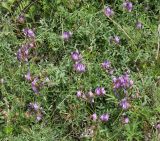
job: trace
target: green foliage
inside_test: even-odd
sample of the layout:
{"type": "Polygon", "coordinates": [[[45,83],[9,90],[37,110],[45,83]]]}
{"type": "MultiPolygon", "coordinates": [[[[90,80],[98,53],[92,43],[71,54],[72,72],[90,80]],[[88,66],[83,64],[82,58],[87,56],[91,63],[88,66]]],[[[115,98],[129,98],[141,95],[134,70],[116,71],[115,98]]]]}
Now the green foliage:
{"type": "MultiPolygon", "coordinates": [[[[143,1],[139,0],[133,1],[133,11],[129,12],[125,11],[122,6],[123,0],[111,1],[97,0],[93,1],[89,0],[58,0],[54,1],[46,0],[11,0],[0,3],[0,78],[0,128],[1,126],[0,137],[2,141],[19,141],[23,140],[27,141],[31,140],[35,141],[82,140],[103,140],[107,141],[116,140],[138,141],[143,140],[158,140],[159,133],[155,126],[159,120],[160,108],[160,91],[159,86],[160,82],[159,77],[160,73],[159,68],[159,57],[157,58],[158,35],[159,1],[157,0],[152,1],[147,0],[143,1]],[[113,86],[112,77],[101,68],[101,63],[105,60],[109,60],[114,70],[114,75],[119,76],[123,74],[126,69],[130,70],[130,76],[134,83],[132,89],[128,89],[128,95],[130,99],[131,108],[127,111],[123,110],[119,107],[119,103],[120,99],[116,96],[113,90],[113,86]],[[35,30],[35,41],[36,47],[29,51],[29,63],[23,62],[19,62],[16,57],[16,54],[21,45],[31,41],[23,36],[22,29],[27,27],[35,30]],[[77,98],[75,93],[79,90],[86,92],[95,90],[99,86],[104,86],[106,90],[105,96],[100,98],[96,97],[93,104],[77,98]],[[40,94],[34,94],[30,84],[24,77],[27,73],[29,69],[33,77],[39,77],[42,81],[48,76],[49,82],[40,89],[40,94]],[[87,71],[83,74],[76,73],[73,69],[73,62],[70,56],[74,50],[79,50],[83,57],[83,63],[87,66],[87,71]],[[28,103],[37,101],[44,110],[42,121],[37,122],[34,115],[30,116],[28,113],[28,103]],[[106,112],[110,113],[110,120],[106,123],[98,121],[92,122],[90,116],[96,112],[98,116],[106,112]],[[105,6],[109,6],[113,8],[114,14],[112,18],[107,18],[103,11],[105,6]],[[63,40],[61,36],[64,31],[71,31],[74,35],[67,41],[63,40]],[[110,36],[120,35],[121,42],[117,45],[109,41],[110,36]],[[131,121],[127,124],[122,123],[121,118],[123,114],[127,115],[131,121]],[[143,25],[142,29],[136,29],[135,25],[137,21],[141,21],[143,25]],[[19,23],[18,18],[22,13],[25,18],[25,23],[19,23]],[[88,131],[93,130],[93,135],[88,136],[88,131]],[[87,133],[88,137],[84,137],[87,133]]],[[[123,97],[123,91],[119,90],[117,95],[123,97]]]]}

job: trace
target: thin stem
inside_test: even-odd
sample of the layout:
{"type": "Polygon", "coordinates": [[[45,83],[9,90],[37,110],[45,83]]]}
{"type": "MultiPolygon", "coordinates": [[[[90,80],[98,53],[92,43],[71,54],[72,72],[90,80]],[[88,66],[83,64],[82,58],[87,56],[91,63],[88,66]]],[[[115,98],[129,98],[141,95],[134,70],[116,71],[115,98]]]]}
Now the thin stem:
{"type": "Polygon", "coordinates": [[[113,18],[108,17],[110,21],[111,21],[116,25],[117,25],[118,28],[123,31],[126,36],[131,40],[133,44],[135,44],[133,40],[128,34],[117,22],[112,19],[113,18]]]}
{"type": "Polygon", "coordinates": [[[157,50],[156,61],[158,59],[160,46],[160,23],[158,26],[158,41],[157,45],[158,44],[157,50]]]}

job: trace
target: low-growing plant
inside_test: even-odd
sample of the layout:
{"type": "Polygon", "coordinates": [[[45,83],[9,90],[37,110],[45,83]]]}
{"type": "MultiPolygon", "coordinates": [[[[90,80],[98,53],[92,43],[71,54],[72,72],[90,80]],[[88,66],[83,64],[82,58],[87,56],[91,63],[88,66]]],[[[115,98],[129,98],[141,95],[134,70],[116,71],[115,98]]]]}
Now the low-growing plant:
{"type": "Polygon", "coordinates": [[[159,117],[160,111],[159,105],[160,101],[159,90],[159,50],[160,42],[159,10],[160,3],[156,0],[150,1],[146,0],[124,1],[120,0],[116,1],[111,1],[97,0],[93,1],[87,0],[63,0],[51,1],[45,0],[23,1],[11,0],[9,1],[2,1],[0,5],[1,22],[0,27],[0,53],[1,57],[0,74],[1,99],[0,106],[0,124],[1,128],[0,135],[1,140],[17,141],[20,140],[46,141],[61,140],[88,140],[105,141],[116,140],[123,141],[160,140],[160,121],[159,117]]]}

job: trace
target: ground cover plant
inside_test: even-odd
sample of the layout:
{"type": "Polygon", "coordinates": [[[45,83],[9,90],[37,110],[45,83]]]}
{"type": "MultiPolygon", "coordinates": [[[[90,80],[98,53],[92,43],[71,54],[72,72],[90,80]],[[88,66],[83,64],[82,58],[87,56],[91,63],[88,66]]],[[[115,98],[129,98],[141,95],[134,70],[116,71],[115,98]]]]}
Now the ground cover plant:
{"type": "Polygon", "coordinates": [[[0,95],[1,99],[0,104],[0,139],[3,141],[67,141],[85,141],[89,140],[98,141],[159,141],[160,139],[160,71],[160,56],[159,52],[160,42],[160,31],[159,18],[160,2],[157,0],[115,0],[111,1],[99,0],[58,0],[54,1],[44,0],[10,0],[6,1],[1,1],[0,6],[0,89],[1,87],[0,95]]]}

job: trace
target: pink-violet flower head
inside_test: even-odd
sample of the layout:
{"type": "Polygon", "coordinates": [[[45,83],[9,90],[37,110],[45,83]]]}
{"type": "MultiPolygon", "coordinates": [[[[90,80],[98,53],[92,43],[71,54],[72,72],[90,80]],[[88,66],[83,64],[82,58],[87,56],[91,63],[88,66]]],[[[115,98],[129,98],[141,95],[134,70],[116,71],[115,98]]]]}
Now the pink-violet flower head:
{"type": "Polygon", "coordinates": [[[113,39],[116,44],[119,44],[120,42],[120,37],[118,36],[114,36],[114,39],[113,39]]]}
{"type": "Polygon", "coordinates": [[[76,62],[76,64],[74,64],[74,68],[76,72],[82,73],[86,71],[86,66],[80,62],[76,62]]]}
{"type": "Polygon", "coordinates": [[[82,97],[82,92],[81,91],[77,91],[76,97],[77,96],[78,98],[82,97]]]}
{"type": "Polygon", "coordinates": [[[93,95],[92,91],[89,91],[88,93],[88,97],[91,98],[95,97],[94,96],[94,93],[93,95]]]}
{"type": "Polygon", "coordinates": [[[130,106],[130,105],[126,98],[125,98],[121,100],[119,104],[122,108],[123,110],[127,110],[130,106]]]}
{"type": "Polygon", "coordinates": [[[29,103],[29,109],[36,112],[37,111],[40,109],[39,105],[36,103],[29,103]]]}
{"type": "Polygon", "coordinates": [[[92,116],[91,114],[91,119],[94,121],[98,120],[97,119],[97,114],[95,112],[92,116]]]}
{"type": "Polygon", "coordinates": [[[100,116],[100,120],[103,122],[107,122],[109,119],[109,114],[105,113],[107,114],[103,114],[100,116]]]}
{"type": "Polygon", "coordinates": [[[39,93],[39,89],[37,84],[38,80],[38,78],[34,78],[34,79],[31,84],[33,92],[34,91],[37,95],[39,93]]]}
{"type": "Polygon", "coordinates": [[[110,44],[111,43],[119,44],[120,42],[120,37],[116,35],[114,36],[109,37],[110,44]]]}
{"type": "Polygon", "coordinates": [[[22,54],[21,49],[18,49],[17,54],[17,60],[20,61],[21,61],[22,57],[22,54]]]}
{"type": "Polygon", "coordinates": [[[24,23],[25,19],[24,14],[22,14],[18,16],[17,21],[22,24],[24,23]]]}
{"type": "Polygon", "coordinates": [[[34,102],[33,107],[36,112],[39,108],[39,105],[36,103],[35,104],[34,102]]]}
{"type": "Polygon", "coordinates": [[[95,89],[95,93],[97,96],[104,95],[106,92],[104,87],[98,87],[95,89]]]}
{"type": "Polygon", "coordinates": [[[106,70],[110,69],[111,67],[111,63],[110,62],[106,60],[106,62],[105,60],[102,64],[102,68],[106,70]]]}
{"type": "Polygon", "coordinates": [[[127,0],[125,2],[124,0],[123,7],[129,12],[131,12],[133,8],[133,6],[132,2],[131,2],[127,0]]]}
{"type": "Polygon", "coordinates": [[[101,96],[101,88],[99,87],[98,86],[95,90],[95,94],[99,96],[100,94],[101,96]]]}
{"type": "Polygon", "coordinates": [[[80,61],[82,57],[81,58],[81,54],[77,51],[75,51],[71,53],[71,57],[73,61],[80,61]]]}
{"type": "Polygon", "coordinates": [[[130,122],[129,118],[127,116],[123,116],[122,119],[122,123],[127,124],[130,122]]]}
{"type": "Polygon", "coordinates": [[[101,87],[101,95],[104,95],[106,92],[104,87],[101,87]]]}
{"type": "Polygon", "coordinates": [[[35,34],[33,30],[28,28],[26,28],[22,30],[25,36],[31,38],[35,38],[35,34]]]}
{"type": "Polygon", "coordinates": [[[106,7],[104,10],[105,15],[108,17],[112,16],[114,14],[113,10],[109,7],[106,7]]]}
{"type": "Polygon", "coordinates": [[[118,77],[114,77],[113,79],[113,83],[114,87],[113,85],[114,89],[124,88],[127,88],[132,87],[133,83],[133,80],[130,79],[128,74],[127,73],[123,75],[118,77]]]}
{"type": "Polygon", "coordinates": [[[66,31],[62,33],[62,37],[64,40],[68,40],[72,35],[72,32],[69,31],[69,32],[66,31]]]}
{"type": "Polygon", "coordinates": [[[24,45],[21,45],[23,46],[19,49],[18,49],[17,53],[17,57],[18,61],[26,61],[27,62],[28,61],[29,53],[28,47],[24,45]]]}
{"type": "Polygon", "coordinates": [[[25,76],[25,79],[29,81],[31,81],[31,75],[29,71],[28,72],[25,76]]]}
{"type": "Polygon", "coordinates": [[[38,122],[42,120],[42,115],[38,115],[37,117],[36,115],[36,121],[38,122]]]}
{"type": "Polygon", "coordinates": [[[142,29],[143,28],[143,24],[139,21],[137,21],[136,26],[137,29],[142,29]]]}
{"type": "Polygon", "coordinates": [[[156,126],[156,129],[160,130],[160,124],[159,122],[156,126]]]}

